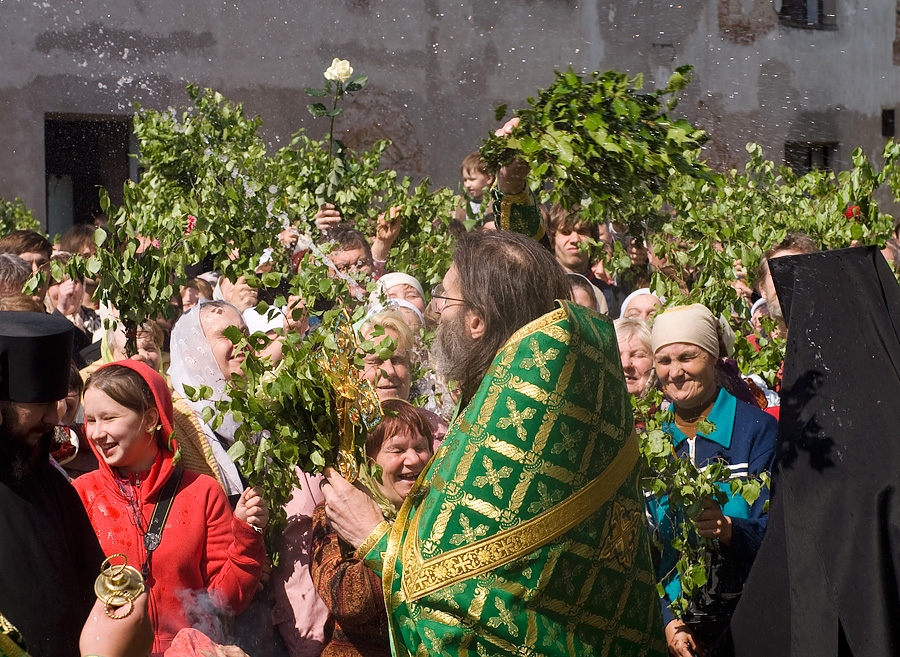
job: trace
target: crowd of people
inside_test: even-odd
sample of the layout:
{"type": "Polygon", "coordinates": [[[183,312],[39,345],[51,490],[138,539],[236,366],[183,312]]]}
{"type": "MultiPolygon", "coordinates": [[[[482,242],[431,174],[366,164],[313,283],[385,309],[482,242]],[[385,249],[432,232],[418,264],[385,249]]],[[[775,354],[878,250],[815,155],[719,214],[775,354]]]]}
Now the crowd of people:
{"type": "MultiPolygon", "coordinates": [[[[669,605],[682,594],[673,537],[684,516],[667,498],[644,493],[630,398],[662,391],[675,458],[687,458],[699,468],[724,462],[733,478],[752,478],[775,471],[780,395],[733,361],[734,327],[702,305],[671,306],[649,289],[651,273],[664,267],[641,237],[633,239],[616,222],[597,225],[581,218],[581,208],[541,207],[525,188],[525,168],[514,164],[492,173],[475,152],[461,165],[465,192],[453,220],[457,249],[441,284],[429,291],[411,274],[391,271],[389,255],[401,227],[395,210],[384,213],[371,240],[351,227],[335,206],[326,203],[312,219],[333,274],[371,291],[357,338],[375,344],[358,375],[370,382],[385,411],[383,420],[366,440],[366,454],[381,470],[352,485],[331,468],[320,474],[298,471],[276,569],[262,542],[271,509],[228,455],[239,419],[218,416],[216,402],[228,399],[230,379],[241,376],[245,356],[226,335],[228,327],[273,336],[265,351],[274,367],[281,356],[280,334],[317,331],[315,312],[257,313],[257,291],[246,282],[199,271],[181,287],[175,320],[148,321],[129,336],[89,279],[49,280],[31,296],[21,291],[32,274],[96,249],[93,225],[76,225],[54,246],[41,234],[20,230],[0,238],[0,610],[3,636],[14,636],[33,657],[77,655],[369,656],[419,654],[605,654],[693,656],[740,649],[740,636],[728,630],[767,530],[769,490],[749,503],[722,484],[724,503],[707,497],[696,520],[697,535],[715,542],[708,556],[709,580],[681,615],[669,605]],[[94,583],[104,558],[117,555],[143,575],[144,591],[118,606],[95,598],[94,583]],[[617,239],[625,245],[633,264],[625,275],[611,276],[603,258],[617,239]],[[433,345],[421,341],[433,329],[433,345]]],[[[751,340],[764,332],[759,316],[770,315],[782,336],[789,330],[770,264],[778,258],[818,253],[810,237],[794,233],[765,252],[754,286],[741,290],[754,322],[743,328],[751,340]]],[[[295,248],[295,230],[282,235],[285,248],[295,248]]]]}

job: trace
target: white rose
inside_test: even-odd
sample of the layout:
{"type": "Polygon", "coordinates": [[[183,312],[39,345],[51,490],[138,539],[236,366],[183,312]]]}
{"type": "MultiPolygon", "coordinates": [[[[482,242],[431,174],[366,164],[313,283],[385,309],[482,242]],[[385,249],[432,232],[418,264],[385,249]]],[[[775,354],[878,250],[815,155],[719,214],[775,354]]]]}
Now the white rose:
{"type": "Polygon", "coordinates": [[[325,78],[329,80],[341,83],[345,83],[349,79],[353,72],[353,70],[348,60],[341,60],[335,57],[331,65],[324,73],[325,78]]]}

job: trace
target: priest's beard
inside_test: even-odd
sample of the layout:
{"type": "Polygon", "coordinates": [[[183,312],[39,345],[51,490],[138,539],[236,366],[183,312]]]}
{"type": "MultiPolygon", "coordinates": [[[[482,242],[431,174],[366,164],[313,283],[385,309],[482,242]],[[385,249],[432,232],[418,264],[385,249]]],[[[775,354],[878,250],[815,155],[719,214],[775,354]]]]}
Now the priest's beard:
{"type": "Polygon", "coordinates": [[[437,327],[433,344],[429,353],[432,364],[438,377],[449,384],[453,382],[459,387],[461,408],[465,406],[474,395],[495,354],[495,349],[488,346],[484,338],[476,339],[472,338],[467,326],[465,313],[459,311],[451,320],[441,320],[437,327]]]}
{"type": "Polygon", "coordinates": [[[26,482],[37,466],[41,455],[47,458],[52,432],[48,433],[41,439],[39,447],[35,448],[22,441],[5,423],[0,425],[0,481],[13,486],[19,486],[26,482]]]}

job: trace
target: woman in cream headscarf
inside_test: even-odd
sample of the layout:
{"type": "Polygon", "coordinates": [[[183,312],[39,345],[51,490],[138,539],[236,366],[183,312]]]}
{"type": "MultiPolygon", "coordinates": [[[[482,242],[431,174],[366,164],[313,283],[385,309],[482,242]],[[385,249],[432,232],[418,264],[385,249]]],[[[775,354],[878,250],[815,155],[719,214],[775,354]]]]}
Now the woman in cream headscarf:
{"type": "Polygon", "coordinates": [[[380,277],[377,288],[370,297],[367,316],[365,323],[371,324],[371,319],[378,315],[390,315],[398,313],[411,331],[412,342],[408,348],[414,355],[419,367],[420,378],[412,381],[411,398],[428,397],[424,407],[428,412],[440,415],[443,427],[435,431],[440,437],[446,432],[446,421],[452,415],[454,404],[445,385],[437,380],[431,368],[427,351],[419,336],[421,327],[433,328],[436,323],[436,314],[427,308],[425,294],[421,285],[417,279],[405,273],[393,272],[380,277]]]}
{"type": "MultiPolygon", "coordinates": [[[[705,306],[695,304],[668,309],[656,317],[652,333],[652,345],[660,387],[673,406],[674,420],[663,427],[673,438],[676,456],[687,456],[700,468],[718,460],[729,466],[732,477],[755,477],[772,467],[778,423],[773,418],[750,404],[740,401],[717,383],[716,363],[720,355],[724,355],[727,339],[719,322],[705,306]],[[707,420],[715,427],[705,433],[700,430],[700,422],[707,420]]],[[[664,548],[658,572],[666,591],[662,609],[669,652],[679,657],[703,655],[727,626],[765,532],[767,518],[763,510],[769,492],[765,488],[757,501],[750,506],[740,497],[731,495],[729,487],[722,487],[729,500],[722,506],[707,498],[697,524],[700,536],[715,540],[718,550],[709,556],[712,570],[709,582],[691,602],[687,617],[677,620],[668,605],[680,593],[680,581],[674,569],[679,554],[670,547],[664,548]]],[[[663,545],[670,546],[680,516],[668,508],[668,499],[651,500],[651,513],[663,545]]]]}

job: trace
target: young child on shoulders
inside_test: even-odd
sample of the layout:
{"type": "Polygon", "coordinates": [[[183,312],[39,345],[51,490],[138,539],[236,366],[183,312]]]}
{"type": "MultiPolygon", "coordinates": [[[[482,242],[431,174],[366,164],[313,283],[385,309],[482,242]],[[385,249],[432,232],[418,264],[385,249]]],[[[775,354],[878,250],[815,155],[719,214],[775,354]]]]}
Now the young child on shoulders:
{"type": "Polygon", "coordinates": [[[494,176],[487,164],[481,157],[479,152],[475,151],[467,156],[463,161],[461,167],[461,173],[465,194],[459,198],[454,219],[462,222],[474,218],[480,220],[491,213],[489,190],[494,182],[494,176]]]}

